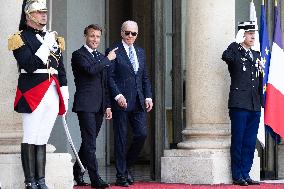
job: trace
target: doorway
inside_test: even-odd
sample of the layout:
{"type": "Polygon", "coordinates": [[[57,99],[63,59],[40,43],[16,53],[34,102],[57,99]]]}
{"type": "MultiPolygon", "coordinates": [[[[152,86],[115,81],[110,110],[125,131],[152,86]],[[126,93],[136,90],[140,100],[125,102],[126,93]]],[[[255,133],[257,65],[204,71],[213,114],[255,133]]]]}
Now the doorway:
{"type": "MultiPolygon", "coordinates": [[[[107,0],[106,7],[106,46],[109,47],[113,44],[121,40],[120,32],[122,23],[128,20],[133,20],[137,22],[139,29],[139,33],[137,39],[135,43],[141,47],[145,50],[148,70],[150,80],[152,80],[151,73],[152,73],[151,66],[151,27],[152,23],[151,18],[151,0],[146,0],[142,1],[138,0],[107,0]]],[[[143,175],[143,180],[150,179],[150,163],[152,155],[151,150],[151,120],[152,117],[150,112],[147,118],[148,124],[148,136],[143,149],[140,155],[137,163],[139,170],[143,170],[143,173],[140,173],[139,180],[141,175],[143,175]]],[[[112,125],[109,125],[107,133],[107,165],[113,166],[115,161],[114,154],[114,146],[112,125]]],[[[134,171],[134,175],[136,175],[136,165],[134,171]]],[[[131,134],[131,127],[129,128],[129,133],[131,134]]],[[[131,136],[129,134],[129,141],[131,141],[131,136]]]]}
{"type": "MultiPolygon", "coordinates": [[[[186,0],[177,1],[169,0],[162,1],[158,0],[108,0],[106,6],[106,37],[106,46],[110,46],[117,41],[121,40],[120,33],[121,24],[127,20],[133,20],[138,23],[139,33],[136,43],[145,50],[149,75],[152,85],[154,108],[148,116],[148,137],[138,163],[147,167],[148,176],[155,180],[160,180],[160,160],[163,155],[164,149],[175,148],[177,143],[182,140],[181,133],[184,127],[185,119],[183,115],[185,110],[184,104],[185,95],[184,91],[185,57],[185,21],[183,16],[186,12],[186,0]]],[[[108,136],[107,162],[111,165],[114,161],[113,152],[113,138],[112,127],[109,127],[108,136]]]]}

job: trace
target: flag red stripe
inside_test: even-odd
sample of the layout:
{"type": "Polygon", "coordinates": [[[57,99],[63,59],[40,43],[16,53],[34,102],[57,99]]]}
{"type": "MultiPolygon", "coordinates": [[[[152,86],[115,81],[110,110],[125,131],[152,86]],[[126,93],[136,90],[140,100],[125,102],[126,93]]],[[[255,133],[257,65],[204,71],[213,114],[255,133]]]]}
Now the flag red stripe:
{"type": "Polygon", "coordinates": [[[272,85],[269,82],[267,85],[266,99],[265,110],[264,118],[265,124],[271,127],[275,133],[279,134],[283,139],[284,137],[284,95],[277,89],[272,85]]]}

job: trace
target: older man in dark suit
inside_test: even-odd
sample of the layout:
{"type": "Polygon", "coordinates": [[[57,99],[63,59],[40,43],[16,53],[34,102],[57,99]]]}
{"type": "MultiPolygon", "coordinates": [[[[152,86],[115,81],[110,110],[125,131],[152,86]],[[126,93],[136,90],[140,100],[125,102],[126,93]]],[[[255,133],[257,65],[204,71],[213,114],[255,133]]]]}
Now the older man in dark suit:
{"type": "Polygon", "coordinates": [[[148,78],[145,53],[143,49],[135,45],[134,44],[138,34],[138,26],[136,22],[132,21],[127,21],[122,24],[121,31],[122,41],[114,45],[115,46],[111,49],[118,48],[116,53],[117,55],[116,59],[112,61],[113,63],[109,69],[109,73],[108,82],[111,94],[113,115],[113,123],[115,143],[115,151],[117,176],[116,185],[122,186],[126,186],[126,187],[134,182],[133,177],[131,174],[130,169],[133,165],[142,149],[147,135],[146,118],[146,112],[150,112],[153,106],[151,88],[150,82],[148,78]],[[128,121],[132,127],[133,137],[132,142],[127,153],[126,150],[128,121]]]}
{"type": "MultiPolygon", "coordinates": [[[[90,178],[92,188],[106,188],[110,185],[102,180],[98,173],[98,169],[96,157],[96,141],[103,119],[104,113],[106,113],[106,119],[112,119],[112,113],[110,108],[110,104],[108,96],[106,78],[106,69],[111,63],[110,61],[116,57],[115,49],[109,53],[107,57],[97,51],[100,41],[102,30],[98,25],[90,25],[84,29],[84,33],[86,44],[72,54],[72,58],[71,63],[76,87],[76,91],[74,97],[73,112],[76,112],[78,117],[81,133],[82,141],[79,154],[83,164],[87,167],[90,178]]],[[[80,167],[76,161],[73,169],[74,179],[78,185],[86,185],[83,179],[83,175],[80,171],[80,167]]]]}

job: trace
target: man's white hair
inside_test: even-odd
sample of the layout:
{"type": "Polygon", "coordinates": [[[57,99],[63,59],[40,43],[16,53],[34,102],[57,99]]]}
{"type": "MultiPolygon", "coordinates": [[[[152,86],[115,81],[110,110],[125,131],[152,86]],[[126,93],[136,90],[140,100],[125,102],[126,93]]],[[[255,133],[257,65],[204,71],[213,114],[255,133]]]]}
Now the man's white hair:
{"type": "Polygon", "coordinates": [[[122,24],[121,29],[121,30],[125,30],[123,29],[126,28],[128,26],[133,26],[137,28],[137,32],[138,30],[138,24],[134,21],[129,20],[127,21],[126,21],[122,24]]]}

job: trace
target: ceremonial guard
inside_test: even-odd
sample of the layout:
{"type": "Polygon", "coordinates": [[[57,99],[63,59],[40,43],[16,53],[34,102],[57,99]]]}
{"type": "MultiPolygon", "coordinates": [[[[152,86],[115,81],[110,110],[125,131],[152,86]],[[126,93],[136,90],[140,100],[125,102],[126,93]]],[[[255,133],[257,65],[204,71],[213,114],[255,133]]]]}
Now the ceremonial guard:
{"type": "Polygon", "coordinates": [[[241,22],[238,26],[238,31],[235,42],[231,43],[223,53],[222,58],[227,64],[231,79],[228,105],[229,109],[229,114],[231,122],[231,146],[230,150],[231,156],[231,167],[233,183],[239,185],[243,186],[259,184],[259,182],[252,180],[249,175],[253,161],[260,115],[261,105],[263,105],[262,85],[263,77],[261,67],[261,61],[260,53],[251,49],[255,41],[255,32],[257,29],[254,21],[249,21],[247,22],[241,22]]]}
{"type": "Polygon", "coordinates": [[[63,63],[62,51],[64,50],[64,39],[57,36],[57,32],[46,31],[47,15],[46,0],[24,0],[22,7],[22,14],[18,32],[11,36],[8,41],[8,48],[13,51],[13,54],[17,62],[19,74],[18,83],[14,105],[14,110],[22,114],[23,128],[23,140],[21,146],[21,157],[25,180],[26,189],[47,189],[45,182],[46,148],[46,145],[58,114],[62,115],[66,114],[69,96],[66,75],[63,63]]]}

